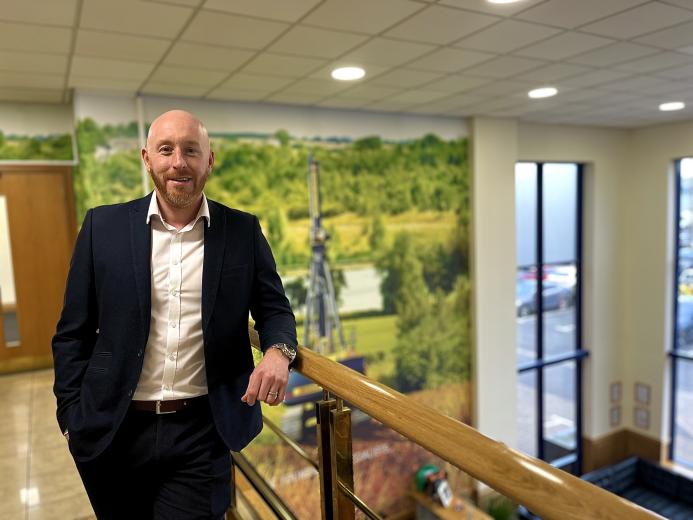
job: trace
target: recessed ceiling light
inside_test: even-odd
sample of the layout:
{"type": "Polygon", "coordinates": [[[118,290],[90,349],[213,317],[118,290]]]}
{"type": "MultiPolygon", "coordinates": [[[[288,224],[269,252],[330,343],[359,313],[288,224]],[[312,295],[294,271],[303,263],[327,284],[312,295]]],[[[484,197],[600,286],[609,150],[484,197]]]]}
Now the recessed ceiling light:
{"type": "Polygon", "coordinates": [[[529,91],[528,96],[531,98],[535,99],[551,97],[556,95],[558,91],[555,87],[542,87],[529,91]]]}
{"type": "Polygon", "coordinates": [[[331,74],[332,78],[342,81],[351,81],[363,78],[365,75],[365,70],[360,67],[342,67],[333,70],[331,74]]]}
{"type": "Polygon", "coordinates": [[[659,105],[659,110],[662,111],[672,111],[681,110],[685,108],[685,103],[681,102],[666,102],[668,103],[663,103],[659,105]]]}
{"type": "Polygon", "coordinates": [[[495,4],[506,4],[515,3],[520,1],[522,0],[486,0],[490,3],[495,4]]]}

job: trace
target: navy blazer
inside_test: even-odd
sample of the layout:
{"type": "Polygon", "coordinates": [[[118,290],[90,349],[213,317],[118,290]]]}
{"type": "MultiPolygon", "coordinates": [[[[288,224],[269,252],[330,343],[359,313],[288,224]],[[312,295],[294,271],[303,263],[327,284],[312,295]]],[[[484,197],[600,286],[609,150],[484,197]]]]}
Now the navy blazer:
{"type": "MultiPolygon", "coordinates": [[[[62,431],[69,430],[71,452],[77,460],[85,461],[94,458],[108,446],[126,413],[139,380],[149,333],[151,310],[151,232],[146,220],[151,195],[125,204],[98,207],[88,211],[77,239],[68,276],[63,309],[52,344],[55,374],[54,392],[57,399],[57,418],[62,431]]],[[[260,405],[249,406],[241,401],[254,366],[248,333],[248,314],[252,314],[263,350],[274,342],[296,345],[295,319],[283,289],[270,248],[261,231],[257,217],[208,200],[211,226],[204,226],[204,254],[201,305],[205,363],[209,399],[217,430],[230,450],[239,451],[261,431],[262,421],[260,405]]]]}

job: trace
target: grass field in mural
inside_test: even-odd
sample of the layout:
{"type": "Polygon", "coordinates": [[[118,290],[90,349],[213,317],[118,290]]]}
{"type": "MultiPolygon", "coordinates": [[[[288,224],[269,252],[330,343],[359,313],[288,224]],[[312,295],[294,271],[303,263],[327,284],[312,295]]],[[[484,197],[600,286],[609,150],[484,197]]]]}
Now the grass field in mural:
{"type": "MultiPolygon", "coordinates": [[[[366,375],[466,422],[471,416],[469,383],[470,367],[469,197],[467,139],[443,140],[432,134],[406,142],[386,142],[376,136],[359,139],[296,139],[281,129],[272,135],[211,135],[217,162],[204,190],[210,199],[259,215],[299,322],[299,341],[303,342],[303,311],[311,256],[307,181],[308,157],[312,152],[320,165],[320,190],[324,225],[330,237],[327,256],[333,275],[348,350],[364,358],[366,375]]],[[[128,200],[141,196],[141,170],[135,124],[99,126],[89,119],[78,122],[80,165],[74,179],[79,219],[89,207],[128,200]]],[[[396,511],[401,504],[404,483],[421,464],[436,459],[368,418],[361,416],[354,418],[354,453],[366,454],[356,461],[356,482],[366,498],[372,500],[383,514],[396,511]]],[[[288,504],[307,519],[320,508],[295,490],[298,482],[317,490],[315,477],[292,457],[267,428],[246,451],[249,458],[260,465],[262,475],[285,492],[288,504]]],[[[267,416],[282,427],[288,426],[297,440],[308,449],[315,443],[309,406],[266,408],[267,416]]],[[[465,491],[470,481],[456,473],[450,477],[458,491],[465,491]]]]}
{"type": "Polygon", "coordinates": [[[0,128],[0,160],[72,160],[72,141],[70,134],[54,134],[39,136],[16,135],[12,134],[5,135],[0,128]]]}

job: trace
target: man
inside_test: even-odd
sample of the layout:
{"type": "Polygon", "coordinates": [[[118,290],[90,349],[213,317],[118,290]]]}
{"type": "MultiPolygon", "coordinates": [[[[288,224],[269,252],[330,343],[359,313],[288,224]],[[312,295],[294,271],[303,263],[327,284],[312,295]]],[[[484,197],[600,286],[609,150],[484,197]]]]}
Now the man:
{"type": "Polygon", "coordinates": [[[155,192],[140,200],[88,210],[77,240],[68,277],[63,311],[53,341],[57,416],[98,519],[193,519],[222,518],[231,501],[231,464],[229,450],[240,451],[263,427],[258,400],[274,406],[284,401],[289,365],[296,353],[295,320],[257,218],[206,199],[202,189],[215,163],[206,129],[199,120],[187,112],[176,110],[162,114],[152,123],[142,158],[155,184],[155,192]],[[264,357],[254,368],[247,328],[249,310],[259,333],[264,357]]]}

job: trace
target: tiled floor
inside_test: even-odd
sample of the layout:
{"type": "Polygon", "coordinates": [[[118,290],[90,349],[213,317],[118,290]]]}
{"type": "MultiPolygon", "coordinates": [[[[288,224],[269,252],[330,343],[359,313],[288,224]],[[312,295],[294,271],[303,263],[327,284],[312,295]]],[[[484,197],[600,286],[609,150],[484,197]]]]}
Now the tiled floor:
{"type": "Polygon", "coordinates": [[[12,375],[0,376],[0,458],[0,520],[37,520],[41,519],[82,520],[95,518],[66,443],[59,430],[55,416],[55,399],[52,392],[53,370],[42,370],[12,375]]]}

